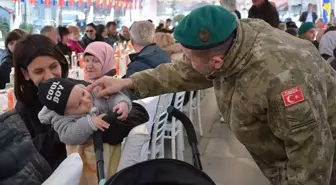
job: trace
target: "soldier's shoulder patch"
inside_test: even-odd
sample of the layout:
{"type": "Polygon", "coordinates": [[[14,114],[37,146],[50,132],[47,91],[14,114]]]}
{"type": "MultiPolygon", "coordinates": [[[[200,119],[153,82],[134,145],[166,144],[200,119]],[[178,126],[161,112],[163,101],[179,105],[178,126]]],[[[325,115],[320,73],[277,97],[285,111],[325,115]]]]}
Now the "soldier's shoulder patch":
{"type": "Polygon", "coordinates": [[[282,98],[285,106],[288,107],[297,103],[304,101],[304,96],[302,90],[300,86],[296,86],[296,87],[283,91],[281,93],[282,98]]]}

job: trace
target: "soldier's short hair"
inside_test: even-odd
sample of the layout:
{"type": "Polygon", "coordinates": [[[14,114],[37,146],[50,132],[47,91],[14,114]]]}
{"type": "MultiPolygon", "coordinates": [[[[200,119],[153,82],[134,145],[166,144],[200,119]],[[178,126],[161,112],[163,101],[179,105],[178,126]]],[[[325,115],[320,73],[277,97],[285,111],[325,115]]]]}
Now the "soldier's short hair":
{"type": "Polygon", "coordinates": [[[146,20],[147,21],[138,21],[133,23],[130,30],[130,35],[133,42],[135,44],[142,46],[146,46],[153,43],[154,41],[155,32],[155,28],[154,24],[151,23],[146,20]]]}
{"type": "Polygon", "coordinates": [[[45,35],[45,34],[50,32],[54,29],[55,29],[53,26],[47,25],[45,26],[40,30],[40,34],[45,35]]]}

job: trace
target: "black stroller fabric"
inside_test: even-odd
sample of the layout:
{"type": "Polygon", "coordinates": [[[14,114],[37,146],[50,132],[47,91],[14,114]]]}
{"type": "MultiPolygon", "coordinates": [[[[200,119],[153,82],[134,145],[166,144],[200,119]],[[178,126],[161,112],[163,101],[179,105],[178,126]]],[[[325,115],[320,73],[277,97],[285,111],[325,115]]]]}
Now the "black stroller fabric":
{"type": "Polygon", "coordinates": [[[105,185],[216,185],[207,174],[193,166],[189,164],[182,161],[170,159],[156,159],[154,160],[146,161],[129,167],[119,172],[109,179],[105,185]]]}

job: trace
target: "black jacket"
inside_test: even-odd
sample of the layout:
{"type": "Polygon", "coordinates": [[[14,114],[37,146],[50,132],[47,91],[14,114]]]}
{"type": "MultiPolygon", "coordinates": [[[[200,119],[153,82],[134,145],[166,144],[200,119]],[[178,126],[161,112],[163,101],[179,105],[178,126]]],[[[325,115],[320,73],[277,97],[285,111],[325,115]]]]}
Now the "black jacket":
{"type": "MultiPolygon", "coordinates": [[[[303,12],[300,17],[299,20],[301,22],[306,22],[307,16],[308,16],[308,12],[306,11],[307,12],[303,12]]],[[[316,13],[314,12],[312,12],[313,22],[315,25],[315,21],[316,21],[318,17],[316,13]]]]}
{"type": "Polygon", "coordinates": [[[2,58],[0,64],[0,89],[4,89],[6,87],[6,83],[9,83],[10,81],[10,77],[11,69],[13,66],[13,59],[12,54],[11,52],[7,50],[2,56],[2,58]]]}
{"type": "Polygon", "coordinates": [[[104,38],[100,35],[96,35],[96,38],[93,40],[86,36],[88,35],[85,34],[82,39],[81,42],[81,44],[84,50],[90,43],[97,41],[101,41],[104,42],[104,38]]]}
{"type": "Polygon", "coordinates": [[[70,57],[72,52],[70,48],[66,45],[65,46],[62,42],[58,42],[58,44],[57,45],[60,50],[61,50],[64,55],[68,55],[70,57]]]}
{"type": "Polygon", "coordinates": [[[248,14],[248,18],[256,18],[261,19],[268,23],[273,27],[278,28],[280,23],[279,16],[279,15],[275,7],[267,0],[265,0],[264,4],[260,7],[252,6],[249,10],[248,14]]]}
{"type": "Polygon", "coordinates": [[[40,185],[50,176],[52,171],[50,167],[43,157],[36,151],[29,133],[23,121],[16,111],[17,110],[12,110],[12,111],[5,113],[0,116],[0,185],[40,185]]]}

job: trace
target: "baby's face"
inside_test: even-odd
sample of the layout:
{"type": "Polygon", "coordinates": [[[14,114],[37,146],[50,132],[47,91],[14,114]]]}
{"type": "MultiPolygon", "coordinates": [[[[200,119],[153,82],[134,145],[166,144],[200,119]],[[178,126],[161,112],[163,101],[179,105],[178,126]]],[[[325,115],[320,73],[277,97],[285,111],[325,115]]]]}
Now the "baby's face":
{"type": "Polygon", "coordinates": [[[93,105],[92,98],[91,94],[85,89],[81,87],[76,85],[72,90],[69,98],[67,104],[65,112],[66,114],[73,115],[88,114],[90,111],[93,105]]]}

